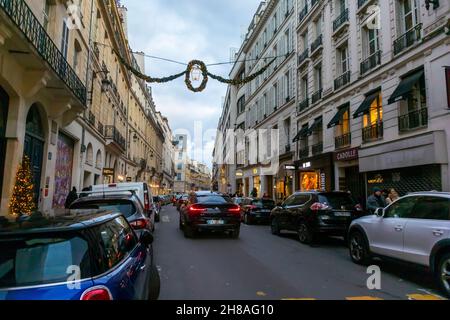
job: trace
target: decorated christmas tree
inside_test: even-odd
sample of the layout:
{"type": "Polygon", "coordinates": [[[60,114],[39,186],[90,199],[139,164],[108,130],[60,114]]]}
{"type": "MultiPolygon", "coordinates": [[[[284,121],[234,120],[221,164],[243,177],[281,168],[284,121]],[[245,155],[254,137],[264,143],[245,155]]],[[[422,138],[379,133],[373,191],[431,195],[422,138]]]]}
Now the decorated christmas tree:
{"type": "Polygon", "coordinates": [[[18,216],[26,215],[30,215],[34,211],[35,207],[34,198],[34,192],[33,177],[31,168],[30,159],[25,155],[16,175],[16,180],[15,185],[13,190],[13,194],[10,201],[10,206],[11,214],[18,216]]]}

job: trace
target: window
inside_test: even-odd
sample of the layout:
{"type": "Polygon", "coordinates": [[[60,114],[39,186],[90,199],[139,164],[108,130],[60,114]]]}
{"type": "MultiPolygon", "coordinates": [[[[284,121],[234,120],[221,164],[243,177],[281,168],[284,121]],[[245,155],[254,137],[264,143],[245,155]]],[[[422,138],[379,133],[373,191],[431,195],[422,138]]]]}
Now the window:
{"type": "Polygon", "coordinates": [[[177,174],[177,179],[178,181],[182,181],[182,174],[180,173],[177,174]]]}
{"type": "Polygon", "coordinates": [[[73,64],[73,69],[76,70],[77,70],[78,66],[80,62],[80,59],[82,50],[80,45],[78,41],[76,40],[75,39],[74,47],[73,64]]]}
{"type": "Polygon", "coordinates": [[[349,107],[346,107],[345,113],[344,111],[342,114],[342,116],[338,126],[337,127],[337,136],[342,136],[350,133],[350,112],[349,107]]]}
{"type": "Polygon", "coordinates": [[[291,119],[289,118],[284,121],[284,128],[286,140],[286,145],[290,145],[291,140],[290,136],[291,126],[291,119]]]}
{"type": "Polygon", "coordinates": [[[183,152],[179,152],[179,157],[178,155],[179,160],[182,160],[183,158],[183,152]]]}
{"type": "Polygon", "coordinates": [[[182,170],[183,168],[183,164],[181,163],[179,164],[178,164],[177,168],[178,170],[182,170]]]}
{"type": "Polygon", "coordinates": [[[319,64],[314,69],[315,86],[315,90],[318,91],[322,89],[322,66],[323,65],[319,64]]]}
{"type": "Polygon", "coordinates": [[[364,59],[366,59],[372,56],[380,50],[379,35],[379,30],[377,29],[367,28],[367,26],[365,26],[363,30],[363,42],[364,40],[363,51],[364,59]]]}
{"type": "Polygon", "coordinates": [[[292,49],[291,48],[290,33],[290,29],[288,28],[285,32],[285,44],[286,52],[284,53],[288,54],[290,53],[292,49]]]}
{"type": "Polygon", "coordinates": [[[62,54],[65,59],[67,59],[68,49],[69,31],[69,30],[66,23],[64,22],[63,21],[63,26],[61,48],[62,54]]]}
{"type": "Polygon", "coordinates": [[[291,71],[289,70],[285,75],[285,93],[286,101],[289,101],[291,97],[290,93],[291,83],[291,71]]]}
{"type": "Polygon", "coordinates": [[[409,218],[416,219],[439,220],[450,220],[450,200],[446,198],[440,197],[422,197],[417,200],[416,204],[409,218]]]}
{"type": "Polygon", "coordinates": [[[301,84],[301,88],[302,100],[306,100],[308,98],[309,92],[309,88],[308,75],[306,75],[302,77],[301,84]]]}
{"type": "Polygon", "coordinates": [[[307,50],[309,46],[308,35],[308,31],[307,31],[301,36],[303,47],[303,51],[307,50]]]}
{"type": "Polygon", "coordinates": [[[274,108],[275,110],[278,106],[278,99],[277,99],[279,91],[278,85],[276,82],[274,85],[274,95],[273,99],[274,103],[274,108]]]}
{"type": "Polygon", "coordinates": [[[293,195],[286,200],[284,204],[286,206],[300,206],[304,205],[311,199],[310,195],[293,195]]]}
{"type": "MultiPolygon", "coordinates": [[[[308,149],[309,147],[309,140],[307,135],[305,134],[301,136],[300,143],[300,150],[303,151],[308,149]]],[[[309,124],[307,123],[302,126],[301,132],[307,132],[309,128],[309,124]]]]}
{"type": "Polygon", "coordinates": [[[119,212],[123,214],[127,218],[135,214],[137,210],[133,202],[126,200],[102,200],[98,201],[88,201],[78,202],[72,205],[69,209],[74,209],[79,210],[83,209],[96,210],[104,210],[108,211],[119,212]]]}
{"type": "Polygon", "coordinates": [[[448,109],[449,107],[450,109],[450,67],[446,67],[445,69],[446,77],[447,96],[448,109]]]}
{"type": "Polygon", "coordinates": [[[44,29],[48,32],[49,32],[48,28],[50,20],[50,15],[51,3],[50,5],[49,0],[46,0],[43,14],[44,18],[44,24],[43,22],[44,29]]]}
{"type": "Polygon", "coordinates": [[[382,94],[380,91],[379,94],[377,98],[373,101],[370,107],[370,109],[368,113],[364,114],[363,119],[363,124],[364,128],[370,127],[378,124],[382,122],[383,118],[382,99],[382,94]]]}
{"type": "Polygon", "coordinates": [[[425,78],[424,76],[412,86],[411,94],[407,97],[406,102],[406,106],[403,107],[404,114],[406,113],[410,113],[416,111],[426,108],[426,98],[427,100],[426,93],[425,78]]]}
{"type": "Polygon", "coordinates": [[[401,25],[401,33],[405,33],[413,29],[418,23],[418,11],[417,0],[401,0],[400,3],[400,11],[401,17],[400,21],[401,25]]]}
{"type": "Polygon", "coordinates": [[[406,218],[410,217],[411,212],[413,208],[417,201],[417,198],[413,197],[408,197],[399,200],[386,209],[385,214],[385,218],[406,218]]]}
{"type": "Polygon", "coordinates": [[[345,45],[340,48],[339,48],[338,52],[339,66],[339,70],[340,74],[343,74],[349,71],[349,58],[348,45],[345,45]]]}
{"type": "Polygon", "coordinates": [[[245,95],[241,96],[237,102],[237,110],[238,114],[243,114],[241,113],[245,112],[245,95]]]}

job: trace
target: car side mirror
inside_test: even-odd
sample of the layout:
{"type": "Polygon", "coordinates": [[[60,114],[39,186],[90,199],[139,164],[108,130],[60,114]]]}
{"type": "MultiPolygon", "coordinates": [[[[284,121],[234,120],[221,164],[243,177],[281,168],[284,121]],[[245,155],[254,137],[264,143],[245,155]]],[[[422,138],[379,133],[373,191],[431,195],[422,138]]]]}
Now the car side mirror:
{"type": "Polygon", "coordinates": [[[383,218],[384,216],[384,209],[382,208],[377,208],[375,212],[375,215],[378,217],[383,218]]]}
{"type": "Polygon", "coordinates": [[[139,242],[145,246],[149,247],[153,242],[154,240],[154,238],[151,232],[147,230],[144,230],[141,235],[139,241],[139,242]]]}

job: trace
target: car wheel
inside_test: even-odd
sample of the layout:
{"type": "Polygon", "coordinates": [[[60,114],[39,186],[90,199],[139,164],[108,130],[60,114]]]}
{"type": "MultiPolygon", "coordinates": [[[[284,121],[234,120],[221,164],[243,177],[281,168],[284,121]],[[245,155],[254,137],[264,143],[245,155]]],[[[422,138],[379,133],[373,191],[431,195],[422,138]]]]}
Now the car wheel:
{"type": "Polygon", "coordinates": [[[240,235],[240,228],[238,228],[234,229],[231,233],[231,237],[234,239],[238,239],[240,235]]]}
{"type": "Polygon", "coordinates": [[[157,268],[154,264],[151,268],[150,280],[149,291],[149,295],[148,299],[151,300],[158,300],[160,293],[160,276],[157,268]]]}
{"type": "Polygon", "coordinates": [[[448,297],[450,297],[450,253],[446,253],[448,254],[443,255],[440,260],[436,272],[436,277],[440,288],[444,294],[448,297]]]}
{"type": "Polygon", "coordinates": [[[275,235],[279,236],[281,234],[278,220],[276,217],[272,219],[271,224],[271,231],[273,235],[275,235]]]}
{"type": "Polygon", "coordinates": [[[313,241],[313,235],[310,229],[305,223],[301,223],[298,228],[298,238],[301,243],[306,244],[311,244],[313,241]]]}
{"type": "Polygon", "coordinates": [[[183,229],[185,238],[193,238],[195,236],[195,232],[192,227],[188,226],[189,225],[184,225],[183,229]]]}
{"type": "Polygon", "coordinates": [[[370,259],[370,255],[367,243],[362,233],[358,231],[354,231],[356,232],[352,232],[349,238],[349,248],[350,256],[353,262],[360,265],[365,265],[369,263],[370,259]]]}

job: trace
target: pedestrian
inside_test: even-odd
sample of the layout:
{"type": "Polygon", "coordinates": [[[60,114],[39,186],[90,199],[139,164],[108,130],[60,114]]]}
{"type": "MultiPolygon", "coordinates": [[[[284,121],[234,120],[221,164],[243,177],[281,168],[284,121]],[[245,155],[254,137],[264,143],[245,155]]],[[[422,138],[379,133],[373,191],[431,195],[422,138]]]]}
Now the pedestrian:
{"type": "Polygon", "coordinates": [[[394,202],[399,199],[399,195],[395,189],[393,188],[389,190],[388,198],[387,196],[386,201],[387,205],[389,205],[393,203],[394,202]]]}
{"type": "Polygon", "coordinates": [[[65,204],[65,208],[68,209],[73,202],[78,199],[77,189],[74,186],[72,190],[73,191],[70,191],[66,199],[65,204]]]}
{"type": "Polygon", "coordinates": [[[251,194],[251,195],[253,198],[257,198],[258,196],[258,192],[257,188],[253,188],[253,190],[251,194]]]}
{"type": "Polygon", "coordinates": [[[370,213],[374,214],[377,209],[380,208],[384,208],[387,206],[386,201],[382,194],[382,190],[380,188],[376,187],[373,190],[373,194],[368,197],[367,202],[367,209],[370,213]]]}

